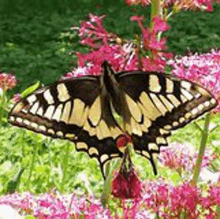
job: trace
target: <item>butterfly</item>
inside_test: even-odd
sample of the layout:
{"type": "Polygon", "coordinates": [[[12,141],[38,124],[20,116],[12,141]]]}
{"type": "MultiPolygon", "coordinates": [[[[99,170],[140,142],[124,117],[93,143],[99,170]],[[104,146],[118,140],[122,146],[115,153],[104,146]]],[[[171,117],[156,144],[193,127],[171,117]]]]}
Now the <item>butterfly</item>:
{"type": "Polygon", "coordinates": [[[25,128],[41,134],[55,138],[60,138],[69,140],[74,143],[77,150],[86,152],[89,156],[97,159],[100,165],[103,176],[105,176],[104,169],[104,164],[114,158],[123,157],[123,152],[117,145],[118,140],[127,134],[130,138],[135,152],[149,160],[153,166],[153,170],[156,175],[156,170],[153,158],[154,153],[160,153],[160,146],[168,146],[167,137],[170,136],[172,131],[184,126],[190,122],[216,106],[217,102],[210,92],[198,84],[190,82],[187,80],[181,80],[167,74],[155,72],[131,71],[116,73],[105,60],[102,65],[102,73],[98,76],[92,76],[90,75],[57,81],[51,85],[38,89],[16,103],[9,114],[9,122],[13,125],[25,128]],[[117,122],[115,114],[121,118],[122,123],[117,122]]]}

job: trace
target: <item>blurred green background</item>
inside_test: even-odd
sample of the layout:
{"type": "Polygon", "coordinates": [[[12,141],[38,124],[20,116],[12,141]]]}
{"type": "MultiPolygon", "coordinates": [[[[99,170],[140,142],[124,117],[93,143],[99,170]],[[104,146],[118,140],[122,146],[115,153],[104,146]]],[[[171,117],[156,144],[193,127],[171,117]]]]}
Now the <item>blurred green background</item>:
{"type": "MultiPolygon", "coordinates": [[[[105,13],[107,16],[104,21],[104,25],[108,31],[116,32],[119,36],[129,39],[133,37],[133,33],[138,31],[136,23],[129,21],[129,17],[134,14],[133,8],[125,5],[122,0],[116,0],[112,1],[104,0],[35,0],[1,0],[0,5],[0,72],[14,72],[19,81],[18,85],[12,92],[20,92],[30,85],[38,81],[45,84],[52,83],[60,76],[66,73],[75,63],[75,58],[71,53],[77,51],[83,51],[83,49],[78,43],[78,39],[77,34],[70,30],[71,25],[78,26],[80,20],[86,19],[87,14],[91,12],[99,15],[105,13]]],[[[214,5],[214,11],[210,13],[204,12],[197,12],[183,11],[176,14],[169,19],[170,29],[164,34],[167,38],[167,50],[177,54],[183,54],[188,48],[192,51],[204,52],[213,48],[220,47],[220,5],[214,5]]],[[[150,8],[136,7],[136,13],[140,15],[145,15],[147,24],[149,17],[150,8]]]]}

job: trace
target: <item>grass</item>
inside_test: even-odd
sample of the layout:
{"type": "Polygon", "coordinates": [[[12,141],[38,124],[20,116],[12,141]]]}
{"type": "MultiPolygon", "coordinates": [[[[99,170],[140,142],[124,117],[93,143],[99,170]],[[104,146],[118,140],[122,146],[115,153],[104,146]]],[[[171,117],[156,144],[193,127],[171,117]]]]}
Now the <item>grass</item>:
{"type": "MultiPolygon", "coordinates": [[[[78,26],[80,20],[84,19],[89,12],[99,14],[106,13],[107,17],[104,23],[107,29],[125,38],[132,38],[134,31],[139,31],[134,23],[129,22],[129,17],[133,14],[131,8],[127,7],[119,0],[111,2],[106,0],[86,1],[58,1],[41,1],[19,1],[11,0],[0,2],[0,71],[5,72],[13,72],[19,80],[17,87],[10,92],[20,92],[30,85],[38,81],[44,84],[52,83],[60,76],[67,72],[75,63],[76,58],[69,53],[85,50],[78,43],[78,36],[68,28],[73,24],[78,26]]],[[[82,192],[93,193],[98,197],[102,191],[103,181],[95,159],[89,159],[85,153],[76,153],[74,145],[64,140],[52,140],[22,129],[5,125],[0,127],[0,193],[13,192],[15,188],[19,192],[28,190],[35,193],[45,192],[54,187],[63,192],[69,192],[78,189],[82,192]]],[[[201,52],[211,48],[220,46],[220,32],[219,28],[220,8],[217,4],[213,13],[182,12],[175,15],[169,22],[171,29],[166,33],[168,50],[178,54],[185,52],[188,47],[193,50],[201,52]]],[[[171,137],[171,141],[190,142],[194,145],[198,145],[200,140],[199,132],[195,131],[194,123],[178,131],[171,137]]],[[[149,164],[146,160],[135,157],[134,161],[140,168],[141,178],[154,178],[149,164]]],[[[220,154],[219,149],[213,145],[213,140],[219,140],[218,128],[210,134],[209,145],[220,154]]],[[[149,9],[136,8],[136,14],[142,14],[149,15],[149,9]]],[[[220,118],[218,114],[212,121],[217,124],[220,118]]],[[[203,118],[198,123],[203,124],[203,118]]]]}

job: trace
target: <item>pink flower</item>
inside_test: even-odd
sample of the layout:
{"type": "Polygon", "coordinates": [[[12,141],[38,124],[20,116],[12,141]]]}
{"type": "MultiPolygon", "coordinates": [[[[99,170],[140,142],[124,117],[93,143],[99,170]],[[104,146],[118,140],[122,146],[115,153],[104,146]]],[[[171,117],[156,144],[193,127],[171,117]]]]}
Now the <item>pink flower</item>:
{"type": "Polygon", "coordinates": [[[4,90],[2,91],[6,91],[14,87],[15,87],[16,83],[16,79],[15,76],[14,76],[10,74],[5,73],[1,73],[0,76],[0,88],[4,90]]]}
{"type": "MultiPolygon", "coordinates": [[[[166,8],[172,7],[174,11],[183,10],[194,10],[199,9],[201,10],[212,11],[212,1],[210,0],[175,0],[162,0],[160,1],[161,7],[166,8]]],[[[150,0],[124,0],[125,4],[130,5],[138,5],[146,6],[152,3],[151,2],[150,0]]],[[[219,1],[214,1],[217,3],[219,3],[219,1]]]]}
{"type": "Polygon", "coordinates": [[[169,29],[169,26],[166,22],[166,21],[158,17],[153,17],[152,21],[153,23],[153,27],[154,31],[165,31],[169,29]]]}
{"type": "Polygon", "coordinates": [[[186,217],[190,219],[201,218],[217,218],[217,212],[216,208],[220,206],[220,187],[218,183],[214,184],[207,184],[202,186],[203,191],[200,191],[199,187],[194,187],[186,182],[175,186],[170,183],[168,184],[158,178],[156,182],[152,181],[148,181],[141,185],[133,170],[125,173],[128,175],[125,181],[125,177],[120,174],[122,178],[117,173],[118,182],[115,186],[115,190],[117,197],[122,197],[121,203],[122,207],[115,203],[112,204],[110,208],[103,208],[100,203],[99,200],[92,197],[84,196],[77,197],[75,194],[59,194],[58,192],[35,195],[28,193],[18,193],[2,195],[0,199],[0,203],[11,207],[24,216],[30,214],[37,218],[49,219],[58,218],[64,219],[69,218],[78,218],[82,217],[86,219],[101,218],[111,219],[126,218],[133,218],[148,219],[154,217],[157,213],[158,217],[166,219],[179,218],[184,212],[186,217]],[[133,198],[133,200],[126,200],[126,198],[133,198]]]}
{"type": "Polygon", "coordinates": [[[128,6],[132,5],[136,5],[140,4],[140,5],[144,6],[148,5],[151,1],[149,0],[124,0],[125,4],[130,5],[128,6]]]}
{"type": "Polygon", "coordinates": [[[180,10],[194,10],[199,9],[201,10],[212,11],[212,1],[210,0],[190,0],[192,1],[184,0],[180,0],[176,1],[172,0],[165,0],[161,2],[162,7],[173,7],[173,9],[177,11],[180,10]]]}
{"type": "Polygon", "coordinates": [[[145,186],[145,192],[143,196],[143,200],[146,204],[146,207],[154,212],[158,212],[160,217],[165,219],[166,218],[180,218],[181,213],[185,212],[188,218],[195,219],[199,214],[196,208],[197,204],[199,204],[199,200],[200,194],[199,190],[195,187],[193,187],[188,183],[184,183],[179,185],[175,187],[170,184],[170,185],[160,181],[156,183],[150,182],[145,186]]]}
{"type": "Polygon", "coordinates": [[[16,103],[17,102],[21,99],[21,95],[19,93],[15,93],[17,94],[14,94],[11,100],[12,100],[12,102],[16,103]]]}
{"type": "Polygon", "coordinates": [[[165,31],[168,27],[166,23],[159,18],[154,18],[153,27],[151,31],[149,28],[144,28],[142,24],[144,17],[140,17],[136,16],[131,17],[131,21],[136,21],[142,33],[142,39],[141,39],[143,43],[140,47],[133,43],[124,41],[115,34],[111,33],[104,29],[102,25],[102,21],[104,16],[99,17],[89,13],[89,21],[85,22],[81,22],[79,30],[80,43],[81,43],[90,47],[90,52],[86,54],[76,53],[78,65],[79,67],[74,69],[64,77],[78,76],[87,74],[94,75],[100,74],[101,70],[101,65],[103,61],[108,60],[108,62],[113,68],[116,72],[132,70],[139,70],[137,69],[146,70],[163,71],[165,63],[166,54],[161,51],[165,48],[165,39],[156,40],[157,33],[160,31],[165,31]],[[139,54],[148,54],[150,50],[150,57],[143,55],[140,59],[139,54]],[[141,49],[144,52],[140,52],[141,49]]]}
{"type": "Polygon", "coordinates": [[[138,68],[142,70],[149,71],[164,71],[164,68],[166,63],[165,58],[171,55],[166,53],[162,52],[166,47],[165,46],[165,38],[157,39],[157,36],[160,31],[165,31],[167,30],[169,26],[167,25],[165,21],[158,17],[154,17],[152,20],[152,27],[150,28],[148,27],[146,28],[142,26],[143,17],[133,16],[130,18],[132,22],[133,21],[137,22],[139,28],[140,28],[142,35],[141,41],[143,45],[143,46],[138,47],[135,51],[136,55],[134,56],[138,57],[141,56],[137,54],[150,54],[147,56],[142,55],[140,58],[137,58],[138,64],[138,68]]]}
{"type": "MultiPolygon", "coordinates": [[[[186,144],[180,144],[174,143],[169,146],[170,147],[162,148],[161,150],[160,157],[159,155],[159,160],[164,166],[168,167],[172,170],[174,170],[178,172],[182,177],[191,173],[195,164],[197,157],[197,153],[189,149],[192,148],[192,145],[186,144]]],[[[210,151],[209,152],[206,148],[205,154],[203,157],[202,163],[202,167],[204,168],[210,165],[213,160],[217,158],[215,154],[210,151]]]]}
{"type": "Polygon", "coordinates": [[[152,49],[160,51],[165,49],[166,48],[165,45],[165,40],[166,39],[162,38],[158,41],[154,39],[152,39],[150,43],[148,45],[149,49],[154,50],[152,49]]]}
{"type": "Polygon", "coordinates": [[[137,198],[141,197],[140,196],[141,190],[141,184],[138,178],[133,170],[127,172],[127,177],[125,178],[122,174],[118,173],[116,173],[114,178],[112,181],[112,194],[114,197],[118,197],[122,199],[137,198]]]}
{"type": "Polygon", "coordinates": [[[209,195],[210,199],[217,205],[220,206],[220,186],[214,187],[215,186],[211,186],[209,190],[209,195]]]}
{"type": "MultiPolygon", "coordinates": [[[[115,172],[113,178],[111,182],[111,191],[113,196],[121,198],[122,200],[131,198],[132,199],[138,198],[142,195],[140,195],[141,191],[141,183],[136,175],[134,171],[133,164],[131,160],[130,153],[130,149],[128,146],[124,148],[122,161],[121,163],[119,172],[115,172]]],[[[130,140],[130,138],[127,138],[125,134],[125,142],[127,145],[127,140],[130,140]]],[[[121,142],[124,143],[124,140],[121,142]]]]}
{"type": "Polygon", "coordinates": [[[144,16],[131,16],[130,19],[130,21],[142,22],[144,20],[144,16]]]}
{"type": "Polygon", "coordinates": [[[156,71],[160,72],[164,71],[165,63],[166,63],[165,60],[161,60],[159,56],[156,56],[154,57],[146,59],[148,58],[142,58],[140,59],[142,66],[141,70],[142,69],[144,71],[156,71]]]}
{"type": "Polygon", "coordinates": [[[191,151],[190,153],[189,146],[185,144],[183,145],[177,144],[173,144],[169,146],[171,147],[161,149],[161,153],[159,157],[159,161],[165,166],[169,167],[170,169],[175,170],[179,173],[182,173],[183,170],[190,172],[192,171],[193,165],[193,155],[191,151]]]}

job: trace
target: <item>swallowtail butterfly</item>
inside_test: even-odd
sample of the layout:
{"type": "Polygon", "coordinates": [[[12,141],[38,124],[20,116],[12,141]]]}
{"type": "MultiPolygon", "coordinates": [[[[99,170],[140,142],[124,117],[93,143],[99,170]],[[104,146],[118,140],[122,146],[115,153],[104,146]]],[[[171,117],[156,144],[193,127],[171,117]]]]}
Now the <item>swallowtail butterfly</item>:
{"type": "Polygon", "coordinates": [[[184,126],[199,116],[215,107],[218,103],[211,94],[205,89],[199,85],[185,80],[181,80],[168,75],[156,72],[147,72],[139,71],[115,73],[105,60],[102,66],[102,74],[98,76],[85,76],[57,81],[53,84],[37,90],[32,93],[15,104],[9,115],[9,122],[14,125],[28,129],[55,138],[60,138],[67,139],[74,142],[77,150],[87,152],[89,156],[97,158],[104,176],[103,165],[112,158],[122,157],[123,153],[117,146],[117,140],[126,134],[130,136],[135,152],[149,159],[154,168],[154,172],[156,172],[152,154],[159,153],[161,146],[167,146],[167,138],[172,131],[184,126]],[[114,114],[117,113],[122,119],[122,125],[117,123],[114,114]]]}

